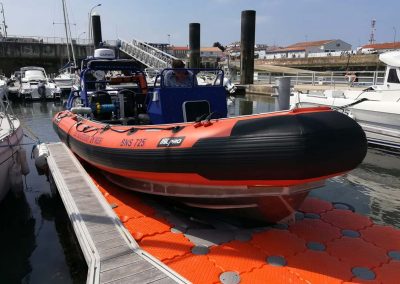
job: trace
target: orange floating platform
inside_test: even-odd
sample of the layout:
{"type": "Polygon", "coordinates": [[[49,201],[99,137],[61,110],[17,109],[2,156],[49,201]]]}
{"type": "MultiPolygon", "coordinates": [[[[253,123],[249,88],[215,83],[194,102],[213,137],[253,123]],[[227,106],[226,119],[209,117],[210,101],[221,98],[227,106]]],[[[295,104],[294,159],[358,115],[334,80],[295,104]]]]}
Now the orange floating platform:
{"type": "Polygon", "coordinates": [[[152,204],[133,193],[121,189],[110,183],[100,175],[91,173],[94,182],[141,247],[193,283],[399,283],[400,275],[400,230],[375,224],[367,217],[353,212],[343,204],[334,204],[314,198],[307,198],[296,215],[295,224],[279,224],[267,227],[246,229],[232,226],[213,220],[211,225],[204,222],[196,222],[196,218],[186,218],[172,213],[168,209],[156,203],[152,204]]]}

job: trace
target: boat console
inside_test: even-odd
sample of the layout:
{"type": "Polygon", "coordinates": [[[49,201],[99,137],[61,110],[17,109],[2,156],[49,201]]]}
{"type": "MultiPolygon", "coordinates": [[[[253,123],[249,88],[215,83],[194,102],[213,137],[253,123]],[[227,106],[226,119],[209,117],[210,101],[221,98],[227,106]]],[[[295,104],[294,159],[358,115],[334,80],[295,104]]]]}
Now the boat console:
{"type": "Polygon", "coordinates": [[[213,118],[225,118],[227,114],[226,92],[223,83],[223,71],[218,69],[185,69],[193,82],[190,86],[182,87],[168,86],[165,79],[166,75],[175,70],[169,68],[165,69],[158,75],[153,88],[150,93],[144,72],[138,69],[136,61],[132,60],[108,59],[93,59],[85,61],[80,76],[81,88],[70,94],[66,107],[73,112],[85,115],[90,115],[93,119],[112,124],[162,124],[194,121],[200,118],[204,119],[209,116],[213,118]],[[216,74],[216,80],[212,84],[198,85],[196,74],[204,70],[216,74]]]}

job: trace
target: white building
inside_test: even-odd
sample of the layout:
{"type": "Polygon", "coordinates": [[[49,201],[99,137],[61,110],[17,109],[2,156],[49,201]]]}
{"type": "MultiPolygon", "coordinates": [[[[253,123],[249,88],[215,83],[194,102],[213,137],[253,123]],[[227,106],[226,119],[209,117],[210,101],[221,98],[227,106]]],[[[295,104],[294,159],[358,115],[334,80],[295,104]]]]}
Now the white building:
{"type": "Polygon", "coordinates": [[[384,43],[380,43],[364,45],[364,46],[358,48],[359,52],[362,54],[381,53],[389,51],[398,50],[400,49],[400,42],[388,42],[384,43]]]}
{"type": "Polygon", "coordinates": [[[338,40],[326,40],[307,42],[302,42],[298,43],[282,48],[278,48],[273,50],[267,51],[266,59],[293,58],[303,58],[308,57],[309,54],[314,53],[325,53],[329,55],[329,53],[345,51],[351,50],[351,45],[341,40],[337,39],[338,40]]]}

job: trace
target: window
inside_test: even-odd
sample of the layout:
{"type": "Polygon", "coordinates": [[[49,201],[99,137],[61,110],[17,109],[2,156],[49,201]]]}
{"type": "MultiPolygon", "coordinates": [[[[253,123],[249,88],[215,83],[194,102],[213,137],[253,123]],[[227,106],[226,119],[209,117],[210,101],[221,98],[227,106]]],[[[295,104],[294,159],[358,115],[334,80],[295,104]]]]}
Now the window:
{"type": "Polygon", "coordinates": [[[26,70],[22,75],[22,77],[28,79],[28,80],[37,79],[35,80],[41,79],[45,79],[45,76],[43,71],[39,70],[35,70],[31,69],[33,70],[26,70]]]}
{"type": "Polygon", "coordinates": [[[389,72],[387,82],[390,83],[400,83],[400,81],[397,75],[396,69],[392,68],[388,70],[390,71],[389,72]]]}

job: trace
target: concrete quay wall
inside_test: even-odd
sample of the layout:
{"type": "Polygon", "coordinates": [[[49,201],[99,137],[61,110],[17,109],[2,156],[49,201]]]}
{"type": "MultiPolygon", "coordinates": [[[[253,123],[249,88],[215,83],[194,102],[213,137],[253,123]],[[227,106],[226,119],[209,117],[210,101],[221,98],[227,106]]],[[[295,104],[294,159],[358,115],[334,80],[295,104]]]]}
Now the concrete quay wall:
{"type": "Polygon", "coordinates": [[[291,58],[268,60],[256,60],[256,65],[274,65],[290,67],[310,70],[315,69],[323,69],[325,70],[334,68],[335,70],[356,69],[362,68],[363,71],[367,69],[371,70],[384,69],[384,64],[379,61],[379,57],[377,54],[361,55],[355,54],[357,55],[330,56],[324,57],[300,58],[291,58]]]}
{"type": "MultiPolygon", "coordinates": [[[[67,62],[68,58],[67,46],[64,44],[56,44],[36,42],[0,42],[0,73],[4,73],[6,76],[10,76],[11,73],[23,66],[37,66],[44,67],[48,73],[57,72],[60,67],[67,62]]],[[[88,46],[84,45],[74,45],[75,56],[77,60],[79,59],[86,58],[89,50],[88,46]]]]}

